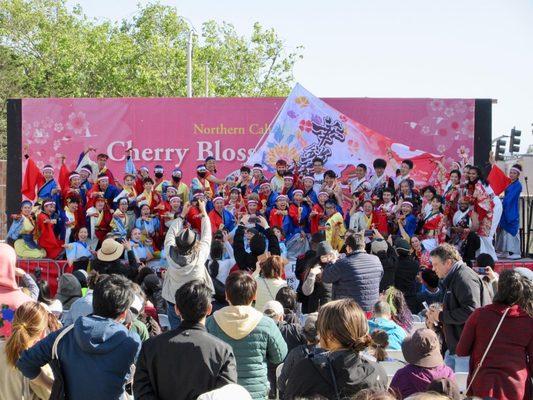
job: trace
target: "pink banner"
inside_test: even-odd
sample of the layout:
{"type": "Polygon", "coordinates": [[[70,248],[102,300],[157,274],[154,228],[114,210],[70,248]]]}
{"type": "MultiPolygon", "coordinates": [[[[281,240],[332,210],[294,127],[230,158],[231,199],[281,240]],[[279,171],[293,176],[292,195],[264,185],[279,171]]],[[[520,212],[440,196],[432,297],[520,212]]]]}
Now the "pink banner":
{"type": "MultiPolygon", "coordinates": [[[[190,181],[197,165],[210,155],[217,159],[218,175],[223,176],[237,169],[249,156],[284,102],[285,98],[109,98],[105,99],[23,99],[22,104],[22,144],[30,143],[30,153],[39,167],[49,163],[59,168],[61,154],[67,155],[67,164],[72,167],[77,161],[79,153],[88,146],[96,147],[98,153],[107,153],[110,157],[108,166],[117,178],[121,179],[125,163],[125,149],[132,147],[137,168],[146,164],[152,171],[153,165],[160,164],[166,168],[165,174],[168,178],[172,169],[177,166],[183,170],[185,181],[190,181]]],[[[349,117],[399,143],[436,154],[443,154],[448,162],[463,154],[471,158],[473,154],[474,122],[474,100],[452,99],[379,99],[357,98],[325,98],[326,102],[349,117]]]]}

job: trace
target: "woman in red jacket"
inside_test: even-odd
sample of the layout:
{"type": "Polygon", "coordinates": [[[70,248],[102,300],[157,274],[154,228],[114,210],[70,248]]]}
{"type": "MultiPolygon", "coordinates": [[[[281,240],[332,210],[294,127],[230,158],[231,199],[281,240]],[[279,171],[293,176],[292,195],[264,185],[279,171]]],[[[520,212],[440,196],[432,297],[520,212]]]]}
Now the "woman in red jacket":
{"type": "Polygon", "coordinates": [[[469,390],[468,395],[512,400],[531,399],[533,394],[531,382],[533,366],[533,282],[515,270],[506,270],[501,273],[498,284],[498,291],[491,304],[475,310],[468,319],[466,323],[456,350],[458,356],[470,356],[469,383],[482,358],[504,312],[509,309],[491,346],[469,390]]]}

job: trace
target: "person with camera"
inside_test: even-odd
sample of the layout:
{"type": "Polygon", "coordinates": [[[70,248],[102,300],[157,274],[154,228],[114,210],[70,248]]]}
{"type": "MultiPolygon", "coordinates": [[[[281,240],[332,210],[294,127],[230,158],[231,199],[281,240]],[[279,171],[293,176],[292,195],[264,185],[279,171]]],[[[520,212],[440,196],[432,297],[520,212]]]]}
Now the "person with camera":
{"type": "Polygon", "coordinates": [[[269,224],[265,218],[261,216],[259,217],[246,215],[241,219],[234,236],[233,248],[236,262],[240,270],[251,272],[255,271],[258,261],[261,261],[269,255],[281,255],[278,239],[273,230],[269,228],[269,224]],[[245,251],[244,236],[246,228],[252,228],[256,226],[262,230],[253,235],[249,242],[250,252],[245,251]],[[268,249],[267,247],[268,240],[268,249]]]}

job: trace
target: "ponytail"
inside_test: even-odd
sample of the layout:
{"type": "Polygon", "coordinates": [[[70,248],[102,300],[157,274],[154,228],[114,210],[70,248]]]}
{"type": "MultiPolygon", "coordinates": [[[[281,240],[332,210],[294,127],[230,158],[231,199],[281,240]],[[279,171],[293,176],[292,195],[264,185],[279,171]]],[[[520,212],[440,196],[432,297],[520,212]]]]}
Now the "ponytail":
{"type": "Polygon", "coordinates": [[[12,333],[6,342],[5,349],[7,362],[10,366],[15,367],[21,353],[33,345],[38,340],[41,335],[49,326],[49,319],[48,312],[42,304],[35,302],[28,302],[21,305],[15,312],[12,327],[12,333]]]}
{"type": "Polygon", "coordinates": [[[379,344],[374,344],[372,347],[374,351],[374,358],[375,356],[377,362],[387,361],[386,360],[388,356],[388,355],[385,349],[379,344]]]}
{"type": "Polygon", "coordinates": [[[386,349],[389,346],[388,335],[384,330],[377,329],[371,333],[371,338],[372,340],[371,347],[374,352],[374,356],[378,362],[386,361],[388,355],[386,349]]]}

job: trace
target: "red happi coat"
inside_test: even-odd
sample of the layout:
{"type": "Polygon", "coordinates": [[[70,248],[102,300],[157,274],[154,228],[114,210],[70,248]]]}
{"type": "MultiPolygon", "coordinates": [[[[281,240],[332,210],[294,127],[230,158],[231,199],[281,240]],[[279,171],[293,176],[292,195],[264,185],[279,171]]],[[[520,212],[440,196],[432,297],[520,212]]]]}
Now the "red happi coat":
{"type": "Polygon", "coordinates": [[[433,238],[437,239],[437,243],[443,243],[446,238],[446,219],[443,213],[440,212],[435,214],[433,213],[428,216],[425,220],[422,228],[423,234],[423,239],[428,239],[433,238]]]}
{"type": "Polygon", "coordinates": [[[278,209],[277,208],[273,208],[270,214],[269,223],[271,227],[277,226],[275,227],[283,228],[283,223],[284,219],[288,214],[288,213],[288,209],[287,209],[283,211],[287,212],[287,215],[277,214],[278,209]]]}
{"type": "Polygon", "coordinates": [[[54,230],[54,225],[48,222],[46,222],[51,220],[49,215],[41,211],[37,218],[37,225],[39,232],[38,245],[46,251],[47,258],[54,259],[58,257],[62,250],[63,242],[56,237],[54,230]]]}
{"type": "Polygon", "coordinates": [[[312,208],[311,212],[315,212],[318,214],[310,216],[310,231],[311,235],[315,234],[321,230],[322,229],[320,228],[325,226],[326,219],[324,219],[325,215],[325,211],[322,205],[318,204],[314,204],[312,208]]]}
{"type": "Polygon", "coordinates": [[[193,229],[200,233],[201,233],[202,214],[201,213],[198,207],[191,207],[188,212],[186,216],[186,219],[193,229]]]}

